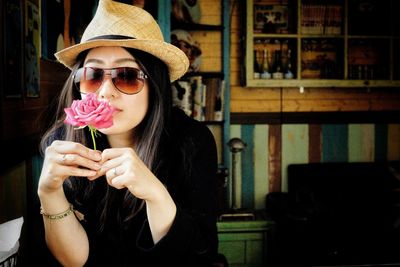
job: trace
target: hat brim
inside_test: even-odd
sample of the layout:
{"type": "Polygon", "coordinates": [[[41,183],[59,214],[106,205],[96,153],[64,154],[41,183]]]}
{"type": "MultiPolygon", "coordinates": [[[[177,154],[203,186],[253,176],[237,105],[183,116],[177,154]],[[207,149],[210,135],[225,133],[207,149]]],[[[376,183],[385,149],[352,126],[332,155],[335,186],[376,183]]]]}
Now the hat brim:
{"type": "Polygon", "coordinates": [[[186,55],[183,51],[171,44],[157,40],[124,39],[95,39],[97,40],[88,41],[68,47],[56,53],[55,56],[60,62],[70,69],[75,65],[78,55],[84,51],[92,48],[104,46],[118,46],[137,49],[148,53],[162,60],[168,67],[171,82],[177,80],[185,74],[189,66],[189,61],[186,55]]]}

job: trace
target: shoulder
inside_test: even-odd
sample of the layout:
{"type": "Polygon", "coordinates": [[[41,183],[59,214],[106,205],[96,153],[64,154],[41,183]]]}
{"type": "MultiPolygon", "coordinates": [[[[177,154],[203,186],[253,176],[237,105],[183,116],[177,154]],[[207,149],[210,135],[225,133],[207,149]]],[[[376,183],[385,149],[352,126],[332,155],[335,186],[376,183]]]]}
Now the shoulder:
{"type": "Polygon", "coordinates": [[[190,140],[198,145],[215,145],[215,141],[213,136],[209,128],[204,124],[188,116],[181,110],[175,107],[172,112],[172,134],[177,138],[184,140],[190,140]]]}

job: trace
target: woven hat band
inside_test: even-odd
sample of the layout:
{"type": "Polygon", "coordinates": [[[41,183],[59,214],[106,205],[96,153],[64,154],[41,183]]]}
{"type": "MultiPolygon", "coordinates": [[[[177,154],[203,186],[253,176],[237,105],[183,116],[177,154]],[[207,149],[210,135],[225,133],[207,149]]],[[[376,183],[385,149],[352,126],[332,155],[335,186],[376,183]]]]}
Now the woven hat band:
{"type": "Polygon", "coordinates": [[[88,41],[98,40],[103,39],[118,40],[129,39],[136,39],[136,38],[128,36],[120,35],[100,35],[102,36],[97,36],[89,39],[88,41]]]}

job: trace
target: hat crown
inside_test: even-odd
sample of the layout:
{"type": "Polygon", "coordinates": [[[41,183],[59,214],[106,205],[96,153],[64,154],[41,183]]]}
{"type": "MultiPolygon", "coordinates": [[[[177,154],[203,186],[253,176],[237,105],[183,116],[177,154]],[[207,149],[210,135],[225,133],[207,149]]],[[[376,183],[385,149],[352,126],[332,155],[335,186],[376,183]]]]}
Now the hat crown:
{"type": "Polygon", "coordinates": [[[87,27],[81,39],[81,43],[103,36],[114,35],[125,36],[130,38],[146,40],[155,40],[164,41],[162,33],[157,23],[149,13],[142,9],[134,6],[116,2],[109,0],[100,0],[97,10],[94,17],[87,27]]]}

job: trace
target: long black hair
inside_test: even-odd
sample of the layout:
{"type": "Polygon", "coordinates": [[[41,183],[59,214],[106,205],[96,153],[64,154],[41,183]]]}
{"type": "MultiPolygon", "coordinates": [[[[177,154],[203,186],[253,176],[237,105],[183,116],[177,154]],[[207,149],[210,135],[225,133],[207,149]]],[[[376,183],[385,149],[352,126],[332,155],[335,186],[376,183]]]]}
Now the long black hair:
{"type": "MultiPolygon", "coordinates": [[[[149,93],[149,107],[146,115],[144,119],[135,129],[135,151],[148,168],[160,179],[164,176],[159,174],[165,162],[163,162],[165,146],[168,142],[167,140],[170,136],[170,121],[172,106],[172,95],[169,75],[167,66],[159,59],[145,52],[133,49],[127,49],[135,58],[141,69],[148,75],[149,93]]],[[[85,145],[89,144],[90,136],[87,130],[79,131],[75,130],[72,126],[64,124],[65,115],[64,108],[69,107],[73,100],[80,99],[80,92],[74,88],[73,79],[73,75],[82,64],[87,53],[86,51],[79,56],[76,64],[73,68],[70,75],[66,81],[58,99],[58,105],[55,118],[51,127],[44,135],[41,141],[41,150],[43,155],[47,146],[49,146],[53,140],[68,140],[81,143],[85,145]]],[[[126,222],[133,218],[143,207],[144,202],[138,199],[126,189],[124,189],[118,192],[125,191],[123,205],[124,214],[119,216],[122,222],[126,222]]],[[[70,192],[80,192],[84,190],[84,197],[90,196],[93,190],[93,184],[84,179],[79,179],[75,177],[71,177],[66,180],[65,186],[71,189],[70,192]]],[[[101,231],[105,224],[113,202],[117,196],[115,189],[107,186],[106,192],[102,200],[102,205],[100,228],[101,231]]],[[[99,149],[104,149],[108,147],[108,143],[105,135],[100,135],[99,149]]]]}

